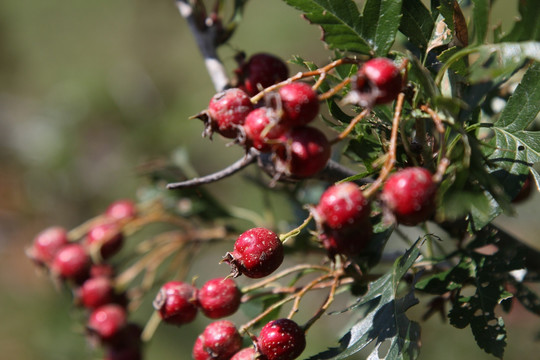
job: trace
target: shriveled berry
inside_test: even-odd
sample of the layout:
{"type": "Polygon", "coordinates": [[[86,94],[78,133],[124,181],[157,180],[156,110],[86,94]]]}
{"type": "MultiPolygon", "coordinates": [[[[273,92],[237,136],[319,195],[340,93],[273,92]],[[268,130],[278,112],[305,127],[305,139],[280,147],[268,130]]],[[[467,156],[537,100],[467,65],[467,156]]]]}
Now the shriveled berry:
{"type": "Polygon", "coordinates": [[[231,265],[233,277],[243,274],[251,278],[261,278],[270,274],[280,266],[283,260],[284,256],[283,246],[277,234],[265,228],[253,228],[241,234],[236,241],[234,245],[234,249],[232,253],[227,253],[223,260],[231,265]]]}
{"type": "Polygon", "coordinates": [[[119,334],[126,324],[127,316],[124,308],[115,304],[107,304],[96,309],[90,314],[87,327],[91,333],[103,341],[112,341],[116,335],[119,334]]]}
{"type": "Polygon", "coordinates": [[[381,198],[386,206],[393,214],[398,222],[402,224],[412,226],[429,219],[435,208],[435,198],[437,187],[433,181],[431,173],[426,169],[419,167],[411,167],[399,171],[390,176],[383,187],[381,198]]]}
{"type": "Polygon", "coordinates": [[[59,250],[56,254],[51,265],[51,269],[52,273],[62,278],[75,280],[79,281],[86,277],[91,264],[91,260],[89,255],[83,246],[77,243],[76,243],[66,245],[59,250]]]}
{"type": "Polygon", "coordinates": [[[239,85],[251,96],[257,94],[260,90],[284,80],[288,78],[289,71],[285,63],[277,57],[273,55],[265,53],[258,53],[251,56],[246,63],[241,66],[236,72],[239,77],[239,85]]]}
{"type": "Polygon", "coordinates": [[[261,107],[250,112],[247,117],[244,124],[244,129],[248,144],[260,151],[265,152],[271,151],[276,140],[286,132],[288,128],[279,122],[279,117],[277,113],[274,109],[266,107],[261,107]]]}
{"type": "Polygon", "coordinates": [[[252,347],[248,348],[245,348],[236,353],[230,360],[262,360],[266,359],[266,357],[257,353],[257,351],[252,347]],[[259,357],[256,356],[259,355],[259,357]]]}
{"type": "Polygon", "coordinates": [[[91,309],[113,302],[115,297],[114,286],[111,278],[102,276],[87,279],[77,291],[77,298],[84,307],[91,309]]]}
{"type": "Polygon", "coordinates": [[[323,227],[323,231],[320,236],[321,241],[328,254],[329,258],[333,259],[336,255],[341,254],[352,256],[360,254],[364,250],[371,240],[373,233],[373,228],[369,219],[365,219],[352,226],[339,229],[332,229],[327,227],[323,227]]]}
{"type": "Polygon", "coordinates": [[[319,172],[326,166],[331,154],[331,150],[330,145],[326,137],[322,132],[315,128],[307,126],[302,126],[293,129],[289,132],[280,138],[284,146],[277,151],[276,169],[288,176],[296,178],[307,178],[312,176],[319,172]]]}
{"type": "Polygon", "coordinates": [[[208,110],[208,114],[210,118],[210,122],[209,126],[211,131],[215,131],[227,138],[236,138],[238,135],[238,127],[244,124],[246,117],[253,109],[253,105],[250,100],[250,97],[243,90],[236,88],[232,88],[221,92],[213,96],[209,104],[208,110]]]}
{"type": "Polygon", "coordinates": [[[231,278],[217,278],[207,281],[197,293],[197,298],[199,306],[207,317],[214,319],[225,317],[231,315],[236,312],[240,304],[241,293],[236,284],[231,278]]]}
{"type": "Polygon", "coordinates": [[[271,321],[262,328],[257,342],[258,346],[259,352],[264,355],[270,360],[292,360],[298,358],[304,350],[306,346],[305,333],[303,329],[290,319],[283,318],[281,319],[271,321]]]}
{"type": "Polygon", "coordinates": [[[319,112],[319,103],[317,94],[308,83],[300,82],[294,82],[284,86],[279,89],[279,93],[281,102],[281,106],[284,113],[283,122],[291,127],[305,125],[314,120],[319,112]]]}
{"type": "Polygon", "coordinates": [[[153,306],[159,313],[161,317],[165,322],[177,325],[185,324],[193,321],[197,315],[196,294],[196,289],[189,284],[178,281],[170,281],[163,285],[157,295],[153,302],[153,306]]]}
{"type": "Polygon", "coordinates": [[[339,229],[344,227],[353,225],[358,222],[367,218],[370,212],[369,202],[365,198],[357,185],[351,182],[345,182],[331,186],[323,193],[317,206],[314,211],[315,217],[319,222],[332,229],[339,229]]]}
{"type": "Polygon", "coordinates": [[[124,199],[122,200],[118,200],[110,204],[106,210],[105,215],[109,218],[115,220],[122,220],[131,218],[135,217],[137,211],[134,202],[128,199],[124,199]]]}
{"type": "Polygon", "coordinates": [[[363,64],[358,71],[355,84],[355,90],[359,92],[359,95],[365,97],[367,101],[373,104],[382,104],[390,102],[396,99],[402,87],[403,80],[398,67],[394,63],[393,61],[387,58],[374,58],[363,64]]]}
{"type": "Polygon", "coordinates": [[[193,356],[195,360],[204,360],[208,359],[223,360],[228,360],[237,352],[242,348],[242,339],[236,327],[232,322],[225,320],[221,320],[212,323],[207,326],[202,334],[198,337],[193,350],[193,356]]]}
{"type": "Polygon", "coordinates": [[[27,251],[27,255],[33,260],[39,264],[48,264],[52,261],[59,250],[63,247],[68,244],[67,232],[63,227],[55,226],[46,229],[39,233],[34,239],[32,246],[27,251]]]}
{"type": "Polygon", "coordinates": [[[123,244],[124,238],[123,234],[116,223],[103,223],[97,225],[90,229],[87,235],[86,240],[87,245],[92,249],[93,248],[99,249],[102,258],[107,259],[116,254],[121,248],[123,244]]]}

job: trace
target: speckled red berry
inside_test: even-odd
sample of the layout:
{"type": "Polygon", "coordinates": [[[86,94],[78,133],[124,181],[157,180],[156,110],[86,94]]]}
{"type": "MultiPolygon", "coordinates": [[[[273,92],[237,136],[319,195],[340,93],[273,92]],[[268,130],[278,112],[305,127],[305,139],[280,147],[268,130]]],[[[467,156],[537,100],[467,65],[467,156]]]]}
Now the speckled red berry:
{"type": "Polygon", "coordinates": [[[157,295],[153,302],[153,306],[159,313],[161,317],[165,322],[177,325],[181,325],[191,322],[195,319],[198,310],[196,302],[196,290],[192,285],[178,281],[170,281],[163,285],[157,295]]]}
{"type": "Polygon", "coordinates": [[[259,352],[264,355],[270,360],[292,360],[298,358],[304,350],[306,346],[305,334],[304,330],[293,321],[289,319],[285,318],[271,321],[262,328],[257,343],[259,352]]]}
{"type": "Polygon", "coordinates": [[[433,181],[431,173],[426,169],[419,167],[411,167],[399,171],[390,176],[383,187],[381,198],[387,208],[395,217],[398,222],[402,224],[412,226],[429,219],[435,208],[435,198],[437,187],[433,181]]]}
{"type": "Polygon", "coordinates": [[[27,255],[38,264],[48,264],[52,261],[59,250],[63,247],[68,244],[67,232],[64,228],[57,226],[46,229],[39,233],[34,239],[32,246],[27,251],[27,255]]]}
{"type": "Polygon", "coordinates": [[[243,125],[247,116],[253,109],[253,105],[250,100],[250,97],[243,90],[236,88],[232,88],[221,92],[213,96],[209,104],[208,113],[210,120],[209,126],[211,131],[215,131],[227,138],[236,138],[239,134],[238,130],[239,126],[243,125]]]}
{"type": "Polygon", "coordinates": [[[263,360],[267,358],[264,355],[258,354],[256,350],[252,347],[248,348],[245,348],[236,353],[230,360],[263,360]]]}
{"type": "Polygon", "coordinates": [[[228,360],[237,352],[242,348],[242,339],[235,326],[231,321],[221,320],[212,323],[207,326],[202,334],[197,339],[193,349],[192,355],[195,360],[228,360]]]}
{"type": "Polygon", "coordinates": [[[358,185],[351,182],[344,182],[329,187],[322,195],[318,204],[314,210],[314,214],[317,221],[332,229],[339,229],[347,226],[351,226],[360,221],[364,220],[369,216],[370,210],[369,202],[364,197],[358,185]]]}
{"type": "Polygon", "coordinates": [[[114,255],[122,248],[124,237],[119,227],[114,223],[103,223],[95,226],[89,230],[86,238],[86,242],[90,249],[99,249],[102,259],[107,259],[114,255]]]}
{"type": "Polygon", "coordinates": [[[88,320],[87,327],[91,334],[96,336],[103,341],[112,341],[115,337],[123,329],[126,324],[127,316],[125,309],[119,305],[113,304],[107,304],[96,309],[91,313],[88,320]]]}
{"type": "Polygon", "coordinates": [[[402,87],[403,80],[399,68],[395,65],[393,61],[387,58],[374,58],[363,64],[358,71],[355,84],[354,84],[355,90],[359,92],[361,96],[371,97],[369,101],[375,104],[382,104],[390,102],[396,99],[402,87]]]}
{"type": "Polygon", "coordinates": [[[87,308],[92,309],[113,302],[115,296],[114,285],[111,278],[102,276],[87,279],[77,291],[77,298],[81,305],[87,308]]]}
{"type": "Polygon", "coordinates": [[[283,246],[277,234],[265,228],[253,228],[241,234],[235,242],[233,252],[226,254],[223,260],[231,265],[233,277],[243,274],[248,277],[253,278],[262,278],[274,272],[282,263],[284,256],[283,246]]]}
{"type": "Polygon", "coordinates": [[[294,82],[284,86],[279,89],[279,92],[283,114],[283,123],[284,123],[291,127],[305,125],[314,120],[319,112],[319,105],[318,96],[311,86],[306,83],[300,82],[294,82]]]}
{"type": "Polygon", "coordinates": [[[236,72],[239,78],[239,86],[245,90],[250,96],[257,94],[260,90],[284,80],[288,78],[289,71],[285,63],[280,59],[274,55],[263,53],[258,53],[251,56],[246,63],[241,66],[236,72]]]}
{"type": "Polygon", "coordinates": [[[280,138],[283,145],[277,152],[276,165],[277,171],[294,178],[307,178],[312,176],[319,172],[326,166],[331,154],[331,147],[325,135],[319,130],[315,128],[307,126],[302,126],[293,129],[289,132],[280,138]]]}
{"type": "Polygon", "coordinates": [[[373,228],[369,219],[365,219],[352,226],[339,229],[332,229],[324,226],[320,238],[320,239],[330,259],[334,259],[336,255],[340,254],[344,255],[353,256],[360,254],[364,250],[371,240],[373,233],[373,228]]]}
{"type": "Polygon", "coordinates": [[[197,298],[199,306],[206,316],[213,319],[217,319],[231,315],[236,312],[240,305],[241,293],[236,284],[231,278],[217,278],[207,281],[197,293],[197,298]]]}
{"type": "Polygon", "coordinates": [[[105,215],[109,218],[115,220],[120,220],[129,219],[135,217],[137,211],[134,202],[128,199],[124,199],[122,200],[118,200],[110,204],[106,210],[105,215]]]}
{"type": "Polygon", "coordinates": [[[289,129],[278,121],[280,121],[278,114],[274,109],[266,107],[261,107],[250,112],[247,117],[244,124],[244,129],[248,145],[249,145],[263,152],[271,151],[275,144],[276,140],[286,132],[289,129]]]}
{"type": "Polygon", "coordinates": [[[79,281],[87,277],[91,262],[90,256],[82,245],[76,243],[66,245],[59,250],[56,254],[51,265],[51,269],[52,273],[62,278],[79,281]]]}

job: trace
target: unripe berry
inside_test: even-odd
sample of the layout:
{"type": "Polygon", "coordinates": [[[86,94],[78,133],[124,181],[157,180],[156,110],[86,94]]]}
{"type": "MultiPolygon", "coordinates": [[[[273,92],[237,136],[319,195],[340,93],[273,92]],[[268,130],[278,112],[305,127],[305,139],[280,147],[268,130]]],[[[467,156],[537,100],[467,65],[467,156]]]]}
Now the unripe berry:
{"type": "Polygon", "coordinates": [[[153,306],[159,313],[161,317],[165,322],[177,325],[185,324],[193,321],[197,315],[196,296],[196,289],[189,284],[178,281],[170,281],[162,286],[153,302],[153,306]]]}
{"type": "Polygon", "coordinates": [[[207,281],[197,293],[197,298],[199,306],[207,317],[214,319],[225,317],[234,314],[240,305],[241,293],[233,280],[229,278],[218,278],[207,281]]]}
{"type": "Polygon", "coordinates": [[[90,257],[84,247],[79,244],[74,243],[66,245],[57,252],[51,266],[52,273],[62,278],[79,281],[83,279],[88,275],[88,271],[90,267],[91,261],[90,257]]]}
{"type": "Polygon", "coordinates": [[[403,80],[398,67],[394,63],[393,61],[387,58],[374,58],[363,64],[358,71],[356,79],[353,86],[355,90],[359,92],[359,96],[369,98],[368,102],[373,103],[371,105],[388,103],[396,99],[402,87],[403,80]]]}
{"type": "Polygon", "coordinates": [[[104,223],[95,226],[89,230],[86,238],[86,242],[89,247],[99,249],[102,259],[107,259],[114,255],[122,248],[124,237],[118,226],[114,223],[104,223]]]}
{"type": "Polygon", "coordinates": [[[265,228],[253,228],[241,234],[235,242],[233,252],[226,254],[223,260],[231,265],[233,277],[236,277],[242,274],[251,278],[262,278],[274,272],[282,263],[284,256],[283,246],[277,234],[265,228]]]}
{"type": "Polygon", "coordinates": [[[122,220],[131,218],[135,217],[136,213],[136,207],[132,200],[125,199],[123,200],[118,200],[109,205],[104,214],[109,218],[115,220],[122,220]]]}
{"type": "Polygon", "coordinates": [[[327,227],[323,227],[323,231],[320,236],[321,241],[328,254],[329,259],[333,259],[336,255],[341,254],[351,256],[358,255],[364,250],[371,240],[373,233],[373,228],[369,219],[365,219],[351,227],[336,229],[331,229],[327,227]]]}
{"type": "Polygon", "coordinates": [[[208,114],[210,118],[210,129],[217,132],[227,138],[236,138],[238,135],[238,127],[244,124],[246,117],[253,109],[253,105],[250,100],[250,97],[243,91],[237,88],[232,88],[221,92],[213,96],[209,104],[208,110],[208,114]]]}
{"type": "Polygon", "coordinates": [[[262,328],[257,343],[259,352],[264,355],[270,360],[292,360],[298,358],[304,350],[306,346],[306,343],[304,330],[293,321],[289,319],[285,318],[271,321],[262,328]]]}
{"type": "Polygon", "coordinates": [[[282,121],[290,127],[305,125],[314,120],[319,112],[319,103],[317,93],[313,90],[311,86],[306,83],[300,82],[294,82],[284,86],[279,89],[279,93],[281,101],[281,105],[284,116],[282,121]]]}
{"type": "Polygon", "coordinates": [[[322,132],[315,128],[307,126],[304,126],[295,128],[280,138],[284,145],[277,151],[276,170],[294,178],[307,178],[312,176],[319,172],[326,166],[331,154],[331,150],[330,145],[326,137],[322,132]]]}
{"type": "Polygon", "coordinates": [[[46,229],[39,233],[34,239],[32,246],[27,251],[27,255],[38,264],[45,265],[50,263],[61,248],[68,244],[67,232],[64,228],[57,226],[46,229]]]}
{"type": "Polygon", "coordinates": [[[250,112],[246,118],[244,125],[244,129],[248,144],[260,151],[265,152],[271,151],[275,144],[271,143],[277,139],[285,133],[289,129],[279,122],[279,118],[277,113],[274,109],[266,107],[261,107],[250,112]]]}
{"type": "Polygon", "coordinates": [[[277,57],[266,53],[258,53],[251,56],[246,63],[241,66],[236,72],[239,77],[239,86],[245,90],[250,96],[257,94],[260,90],[284,80],[288,78],[289,71],[285,63],[277,57]]]}
{"type": "Polygon", "coordinates": [[[127,317],[126,312],[121,306],[114,304],[107,304],[96,309],[90,314],[87,326],[91,334],[95,335],[104,342],[112,341],[117,334],[119,334],[126,324],[127,317]]]}
{"type": "Polygon", "coordinates": [[[388,210],[390,210],[398,222],[402,224],[412,226],[429,219],[435,208],[435,198],[437,186],[433,181],[431,173],[426,169],[419,167],[411,167],[399,171],[390,176],[383,187],[381,198],[388,210]]]}
{"type": "Polygon", "coordinates": [[[221,320],[212,323],[207,326],[202,334],[198,338],[193,349],[192,355],[195,360],[205,360],[209,359],[220,360],[228,360],[237,352],[241,349],[242,343],[242,339],[235,326],[231,321],[221,320]]]}
{"type": "Polygon", "coordinates": [[[101,277],[90,278],[85,281],[77,291],[77,298],[84,307],[91,309],[113,302],[115,295],[113,283],[110,278],[101,276],[101,277]]]}
{"type": "Polygon", "coordinates": [[[340,229],[344,227],[353,225],[358,222],[367,218],[370,212],[369,202],[364,197],[359,187],[355,184],[351,182],[345,182],[331,186],[323,193],[317,206],[314,210],[314,214],[317,221],[332,229],[340,229]]]}
{"type": "Polygon", "coordinates": [[[248,348],[245,348],[236,353],[230,360],[262,360],[266,359],[266,357],[257,353],[257,351],[252,347],[248,348]]]}

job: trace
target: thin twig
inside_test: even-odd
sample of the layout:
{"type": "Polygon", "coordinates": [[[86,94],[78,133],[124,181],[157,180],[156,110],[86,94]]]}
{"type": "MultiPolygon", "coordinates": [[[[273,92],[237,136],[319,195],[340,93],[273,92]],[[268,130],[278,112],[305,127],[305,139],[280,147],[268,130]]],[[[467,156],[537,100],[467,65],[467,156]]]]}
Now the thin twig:
{"type": "Polygon", "coordinates": [[[274,275],[259,282],[243,288],[241,293],[246,293],[263,287],[274,282],[279,279],[290,274],[298,271],[309,270],[317,270],[327,272],[331,272],[331,269],[327,267],[310,264],[300,264],[284,270],[274,275]]]}
{"type": "Polygon", "coordinates": [[[363,111],[354,118],[351,121],[345,130],[340,133],[336,138],[330,141],[330,144],[334,144],[346,138],[354,128],[371,110],[370,108],[365,108],[363,111]]]}

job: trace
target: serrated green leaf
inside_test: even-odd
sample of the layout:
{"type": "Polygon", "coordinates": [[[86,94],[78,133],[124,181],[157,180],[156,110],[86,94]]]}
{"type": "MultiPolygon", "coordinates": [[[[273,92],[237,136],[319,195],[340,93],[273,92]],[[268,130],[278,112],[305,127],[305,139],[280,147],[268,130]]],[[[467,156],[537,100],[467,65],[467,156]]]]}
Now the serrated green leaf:
{"type": "Polygon", "coordinates": [[[395,40],[401,17],[402,0],[367,0],[364,7],[362,17],[362,33],[364,38],[367,39],[376,56],[383,56],[387,55],[395,40]]]}
{"type": "Polygon", "coordinates": [[[415,286],[416,289],[432,294],[441,295],[447,292],[461,288],[472,275],[470,262],[463,261],[451,269],[420,279],[415,286]]]}
{"type": "Polygon", "coordinates": [[[434,22],[429,11],[420,0],[408,0],[403,2],[402,10],[403,16],[400,23],[399,30],[408,38],[411,43],[415,45],[423,52],[427,49],[427,46],[433,31],[434,22]]]}
{"type": "Polygon", "coordinates": [[[374,50],[370,44],[369,40],[362,34],[362,28],[361,17],[357,6],[354,1],[350,0],[283,0],[288,4],[303,12],[306,19],[316,25],[320,25],[323,32],[323,39],[328,45],[332,49],[355,52],[363,54],[374,54],[374,50]]]}

